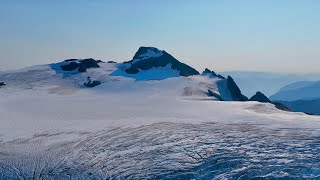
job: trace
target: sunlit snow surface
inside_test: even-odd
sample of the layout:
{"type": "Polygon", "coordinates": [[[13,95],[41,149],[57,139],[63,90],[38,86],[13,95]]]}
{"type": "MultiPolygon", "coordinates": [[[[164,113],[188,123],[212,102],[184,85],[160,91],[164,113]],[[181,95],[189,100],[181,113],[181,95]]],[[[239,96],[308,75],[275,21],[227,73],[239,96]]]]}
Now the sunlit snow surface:
{"type": "Polygon", "coordinates": [[[289,113],[278,110],[271,105],[253,102],[218,102],[205,96],[205,90],[217,88],[215,79],[200,76],[190,77],[176,77],[158,81],[137,81],[131,78],[107,75],[116,70],[116,65],[105,64],[102,69],[91,70],[87,73],[68,77],[63,79],[47,66],[35,67],[8,74],[1,74],[0,78],[5,80],[9,85],[0,89],[0,179],[146,179],[312,179],[320,179],[320,118],[299,113],[289,113]],[[81,88],[81,84],[89,73],[92,78],[101,80],[103,85],[90,89],[81,88]]]}

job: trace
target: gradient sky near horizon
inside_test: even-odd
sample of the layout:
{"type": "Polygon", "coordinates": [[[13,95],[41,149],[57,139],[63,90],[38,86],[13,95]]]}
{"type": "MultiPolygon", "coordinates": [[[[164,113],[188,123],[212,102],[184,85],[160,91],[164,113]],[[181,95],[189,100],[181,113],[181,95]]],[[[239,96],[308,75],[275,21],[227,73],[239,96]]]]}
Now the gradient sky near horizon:
{"type": "Polygon", "coordinates": [[[239,70],[244,71],[263,71],[297,73],[304,73],[319,72],[320,68],[320,1],[315,0],[210,0],[69,0],[0,0],[0,70],[18,68],[38,64],[45,64],[63,60],[69,58],[84,58],[91,57],[104,60],[124,61],[130,60],[140,46],[153,46],[167,51],[179,60],[192,66],[201,71],[206,67],[219,71],[239,70]]]}

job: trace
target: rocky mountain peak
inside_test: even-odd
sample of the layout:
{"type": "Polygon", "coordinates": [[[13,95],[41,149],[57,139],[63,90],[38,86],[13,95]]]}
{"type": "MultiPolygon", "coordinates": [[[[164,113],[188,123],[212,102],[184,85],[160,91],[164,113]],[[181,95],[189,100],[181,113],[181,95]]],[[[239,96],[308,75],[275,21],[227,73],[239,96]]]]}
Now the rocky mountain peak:
{"type": "Polygon", "coordinates": [[[212,71],[207,68],[206,67],[202,74],[204,75],[208,75],[217,76],[217,74],[213,71],[212,71]]]}
{"type": "Polygon", "coordinates": [[[159,57],[163,55],[164,53],[164,51],[162,51],[154,47],[140,47],[136,53],[135,54],[133,58],[134,59],[146,59],[154,57],[159,57]]]}
{"type": "Polygon", "coordinates": [[[267,103],[271,103],[271,102],[264,94],[259,91],[258,92],[248,100],[253,101],[255,101],[267,103]]]}
{"type": "Polygon", "coordinates": [[[225,77],[221,76],[223,75],[217,74],[213,71],[209,70],[211,69],[206,68],[205,69],[202,73],[202,75],[213,77],[217,77],[221,79],[225,79],[225,77]]]}
{"type": "Polygon", "coordinates": [[[125,70],[126,73],[131,74],[135,74],[139,73],[140,70],[149,70],[153,68],[158,68],[165,67],[169,66],[172,70],[175,70],[179,72],[180,76],[186,76],[197,75],[200,73],[193,68],[183,63],[182,63],[166,52],[153,47],[140,47],[138,51],[134,54],[133,60],[124,63],[129,64],[129,65],[125,70]]]}
{"type": "Polygon", "coordinates": [[[231,96],[234,101],[248,101],[248,98],[242,94],[240,89],[235,82],[231,76],[228,76],[227,81],[227,86],[230,92],[231,96]]]}

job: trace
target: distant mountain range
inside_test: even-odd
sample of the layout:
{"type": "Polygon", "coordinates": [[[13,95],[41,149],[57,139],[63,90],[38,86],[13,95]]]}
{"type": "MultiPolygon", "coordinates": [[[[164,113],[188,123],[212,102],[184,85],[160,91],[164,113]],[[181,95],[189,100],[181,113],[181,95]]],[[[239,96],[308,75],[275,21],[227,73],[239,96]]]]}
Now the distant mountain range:
{"type": "Polygon", "coordinates": [[[316,99],[314,100],[305,100],[287,101],[278,101],[281,103],[285,105],[293,111],[298,112],[304,112],[310,114],[316,115],[320,115],[320,99],[316,99]]]}
{"type": "Polygon", "coordinates": [[[296,82],[283,87],[276,93],[269,98],[272,100],[277,101],[282,103],[289,107],[294,111],[320,115],[320,81],[299,81],[301,82],[296,82]]]}
{"type": "Polygon", "coordinates": [[[287,101],[304,100],[309,100],[320,99],[320,81],[299,81],[301,82],[296,82],[283,87],[278,92],[271,96],[270,95],[270,99],[275,100],[287,101]]]}
{"type": "Polygon", "coordinates": [[[291,83],[294,83],[298,81],[316,81],[320,79],[320,73],[306,74],[285,74],[281,73],[259,72],[253,72],[233,71],[229,71],[225,72],[221,72],[222,75],[229,75],[233,77],[241,89],[243,94],[247,96],[251,96],[255,94],[257,91],[261,91],[268,96],[270,96],[276,93],[281,88],[291,83]]]}

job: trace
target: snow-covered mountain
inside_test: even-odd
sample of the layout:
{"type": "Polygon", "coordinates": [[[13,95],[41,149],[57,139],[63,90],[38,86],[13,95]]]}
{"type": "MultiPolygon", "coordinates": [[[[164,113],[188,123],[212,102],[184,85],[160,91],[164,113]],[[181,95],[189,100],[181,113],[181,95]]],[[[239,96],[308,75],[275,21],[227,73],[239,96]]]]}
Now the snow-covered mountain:
{"type": "Polygon", "coordinates": [[[275,100],[287,101],[304,100],[309,100],[320,99],[320,81],[303,81],[299,82],[296,82],[288,85],[282,88],[276,93],[274,95],[270,96],[270,99],[275,100]]]}
{"type": "MultiPolygon", "coordinates": [[[[0,78],[8,84],[1,91],[13,91],[37,88],[47,86],[59,86],[61,91],[66,91],[71,88],[75,91],[77,91],[84,87],[88,80],[101,82],[105,86],[110,85],[113,81],[120,80],[124,82],[133,82],[139,84],[135,81],[145,81],[140,83],[149,83],[148,80],[157,84],[161,84],[168,81],[175,81],[176,86],[168,86],[160,90],[163,91],[176,91],[177,94],[181,94],[192,97],[196,96],[226,101],[245,101],[249,99],[240,93],[241,91],[230,75],[226,78],[220,75],[215,74],[215,72],[207,69],[201,74],[193,68],[179,61],[166,52],[153,47],[141,47],[136,53],[132,60],[122,63],[105,63],[100,60],[88,59],[68,59],[61,62],[45,65],[36,66],[12,72],[2,74],[0,78]],[[166,79],[173,78],[169,80],[166,79]]],[[[56,91],[49,89],[50,93],[56,91]]]]}
{"type": "Polygon", "coordinates": [[[166,52],[153,47],[140,47],[138,51],[135,54],[132,60],[125,62],[120,66],[119,70],[112,73],[113,76],[118,75],[123,76],[132,77],[138,80],[160,80],[172,77],[197,75],[200,73],[193,68],[183,63],[182,63],[166,52]]]}
{"type": "MultiPolygon", "coordinates": [[[[0,73],[0,81],[6,82],[0,89],[0,178],[7,179],[223,179],[274,178],[319,178],[320,174],[318,140],[320,136],[320,118],[302,113],[288,112],[277,109],[274,104],[250,101],[244,96],[232,77],[225,78],[208,69],[201,74],[188,65],[182,63],[164,51],[144,47],[139,49],[132,60],[122,63],[107,63],[92,59],[72,59],[47,65],[34,66],[18,70],[0,73]],[[93,82],[101,82],[95,87],[93,82]]],[[[262,95],[258,94],[250,100],[260,100],[262,95]]]]}

